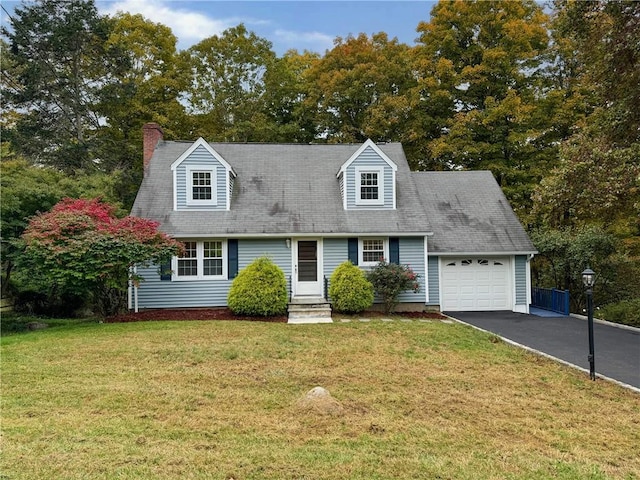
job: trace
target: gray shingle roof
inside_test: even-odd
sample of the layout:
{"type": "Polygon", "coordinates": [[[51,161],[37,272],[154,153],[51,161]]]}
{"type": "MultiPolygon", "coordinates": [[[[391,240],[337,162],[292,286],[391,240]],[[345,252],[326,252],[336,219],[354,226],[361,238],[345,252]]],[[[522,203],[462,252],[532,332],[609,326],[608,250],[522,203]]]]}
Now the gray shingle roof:
{"type": "Polygon", "coordinates": [[[364,234],[385,233],[399,235],[412,233],[427,234],[432,231],[426,212],[417,200],[417,194],[402,147],[399,143],[377,145],[397,166],[397,210],[344,211],[337,175],[340,168],[361,145],[357,144],[318,145],[292,144],[251,144],[209,143],[229,163],[237,174],[229,212],[174,211],[171,164],[191,146],[191,142],[161,141],[157,146],[133,207],[132,215],[159,221],[161,230],[171,235],[181,237],[211,235],[296,235],[364,234]]]}
{"type": "Polygon", "coordinates": [[[377,145],[397,166],[397,210],[345,211],[336,174],[340,168],[359,148],[361,144],[253,144],[209,143],[229,163],[237,175],[229,211],[173,211],[173,180],[171,164],[194,143],[161,141],[156,148],[132,209],[132,215],[159,221],[161,230],[173,236],[185,238],[192,236],[226,236],[368,234],[433,234],[429,240],[429,250],[434,253],[534,253],[535,249],[490,171],[444,172],[410,172],[401,144],[392,143],[377,145]]]}
{"type": "Polygon", "coordinates": [[[435,234],[429,240],[429,252],[440,253],[534,253],[535,249],[496,181],[490,171],[466,171],[462,172],[413,172],[412,176],[435,234]]]}

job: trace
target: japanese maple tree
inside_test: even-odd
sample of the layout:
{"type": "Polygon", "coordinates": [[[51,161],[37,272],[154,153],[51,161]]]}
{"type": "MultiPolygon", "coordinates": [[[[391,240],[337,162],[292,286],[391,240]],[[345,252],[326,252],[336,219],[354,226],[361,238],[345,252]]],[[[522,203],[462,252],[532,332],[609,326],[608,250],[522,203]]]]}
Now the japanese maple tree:
{"type": "Polygon", "coordinates": [[[32,283],[52,296],[86,299],[99,314],[109,315],[122,310],[125,306],[125,295],[129,281],[136,283],[140,281],[131,268],[135,265],[159,264],[164,260],[179,253],[183,247],[181,243],[158,231],[158,223],[137,217],[116,218],[114,207],[97,199],[75,199],[65,198],[55,205],[49,212],[36,215],[31,219],[23,237],[25,248],[22,258],[24,268],[28,266],[32,283]]]}

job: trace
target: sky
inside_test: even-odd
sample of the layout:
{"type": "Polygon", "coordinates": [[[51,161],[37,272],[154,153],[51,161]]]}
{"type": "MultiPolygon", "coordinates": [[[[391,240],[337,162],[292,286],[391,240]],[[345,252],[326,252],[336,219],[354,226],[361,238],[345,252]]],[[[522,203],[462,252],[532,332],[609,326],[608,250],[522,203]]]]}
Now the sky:
{"type": "MultiPolygon", "coordinates": [[[[418,35],[416,29],[420,21],[426,21],[435,2],[422,0],[406,1],[218,1],[209,0],[189,1],[150,0],[95,0],[100,13],[112,15],[119,11],[141,14],[151,21],[169,26],[178,40],[178,49],[185,49],[212,35],[220,34],[226,29],[244,23],[247,29],[270,41],[276,54],[280,56],[289,49],[308,50],[324,54],[327,49],[331,49],[336,36],[345,38],[351,34],[355,36],[362,32],[369,35],[382,31],[386,32],[390,38],[397,37],[400,42],[413,46],[418,35]]],[[[21,2],[0,0],[4,9],[11,13],[21,2]]],[[[6,13],[2,11],[2,25],[6,24],[6,13]]]]}

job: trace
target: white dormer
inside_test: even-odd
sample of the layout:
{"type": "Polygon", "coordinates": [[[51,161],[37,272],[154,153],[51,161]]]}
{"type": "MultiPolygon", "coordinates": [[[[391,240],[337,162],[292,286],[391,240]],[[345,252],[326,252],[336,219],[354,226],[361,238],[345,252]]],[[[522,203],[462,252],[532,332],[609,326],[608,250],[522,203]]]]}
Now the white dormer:
{"type": "Polygon", "coordinates": [[[342,165],[337,175],[343,200],[343,209],[348,210],[379,209],[396,209],[396,178],[397,166],[374,142],[369,139],[342,165]]]}
{"type": "Polygon", "coordinates": [[[198,138],[171,166],[173,177],[174,210],[229,210],[234,181],[236,174],[233,169],[224,158],[213,149],[203,138],[198,138]]]}

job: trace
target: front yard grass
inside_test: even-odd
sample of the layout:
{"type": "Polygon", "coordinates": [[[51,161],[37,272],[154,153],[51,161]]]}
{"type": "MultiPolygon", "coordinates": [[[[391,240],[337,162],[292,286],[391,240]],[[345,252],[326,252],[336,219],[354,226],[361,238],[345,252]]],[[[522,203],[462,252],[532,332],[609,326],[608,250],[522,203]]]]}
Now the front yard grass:
{"type": "Polygon", "coordinates": [[[8,336],[2,339],[2,446],[0,476],[3,480],[34,479],[393,479],[640,479],[640,395],[604,381],[591,382],[587,375],[499,342],[495,337],[461,325],[413,320],[386,322],[375,320],[324,325],[293,325],[253,322],[153,322],[118,324],[83,324],[8,336]],[[343,408],[339,413],[329,414],[296,406],[300,397],[317,385],[327,388],[343,408]]]}

